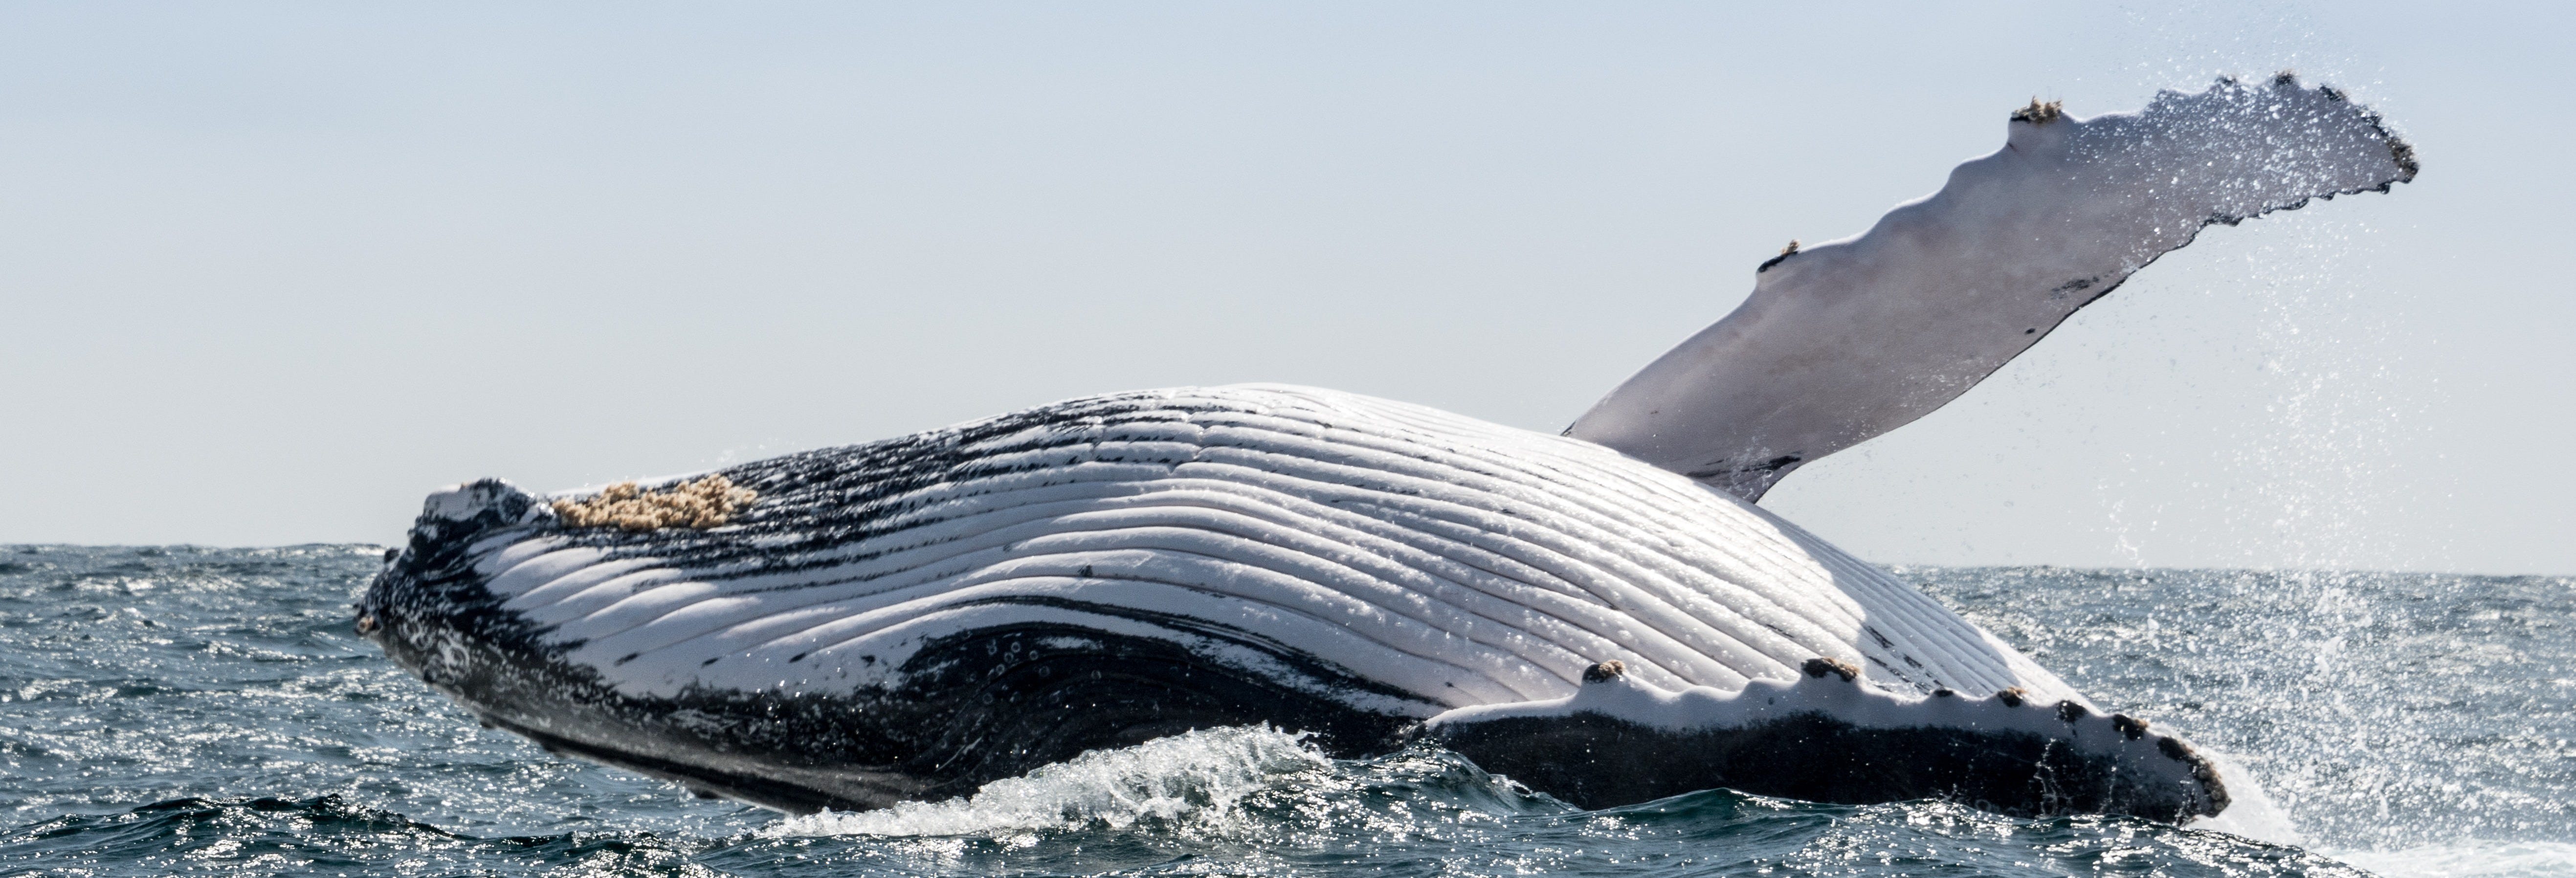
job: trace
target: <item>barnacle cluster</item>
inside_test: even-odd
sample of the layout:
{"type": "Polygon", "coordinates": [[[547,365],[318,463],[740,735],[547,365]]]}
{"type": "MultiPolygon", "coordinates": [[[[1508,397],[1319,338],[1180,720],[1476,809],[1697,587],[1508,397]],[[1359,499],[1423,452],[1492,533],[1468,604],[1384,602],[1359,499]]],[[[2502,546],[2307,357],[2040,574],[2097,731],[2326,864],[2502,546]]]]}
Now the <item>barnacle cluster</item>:
{"type": "Polygon", "coordinates": [[[2012,113],[2010,117],[2012,121],[2027,122],[2037,125],[2046,125],[2063,117],[2063,101],[2053,101],[2043,102],[2034,96],[2029,105],[2012,113]]]}
{"type": "Polygon", "coordinates": [[[632,481],[612,485],[585,500],[555,500],[550,506],[566,525],[574,527],[613,526],[633,531],[680,527],[703,529],[725,525],[735,513],[747,507],[759,497],[756,491],[734,486],[729,479],[719,473],[657,491],[642,490],[632,481]]]}

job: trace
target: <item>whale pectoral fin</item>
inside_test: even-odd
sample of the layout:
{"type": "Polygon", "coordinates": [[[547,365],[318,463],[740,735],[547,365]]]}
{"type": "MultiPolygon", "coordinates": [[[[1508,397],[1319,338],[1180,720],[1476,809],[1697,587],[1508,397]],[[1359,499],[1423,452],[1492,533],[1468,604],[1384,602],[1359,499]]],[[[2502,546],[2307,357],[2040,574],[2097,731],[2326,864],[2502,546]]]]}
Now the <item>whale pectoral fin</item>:
{"type": "Polygon", "coordinates": [[[2005,148],[1957,167],[1937,194],[1900,206],[1859,237],[1786,252],[1758,268],[1755,291],[1739,309],[1670,351],[1608,395],[1566,431],[1753,501],[1796,467],[1906,424],[1954,399],[2161,254],[2187,245],[2200,230],[2342,194],[2385,190],[2417,173],[2412,151],[2369,110],[2328,87],[2302,87],[2286,74],[2259,85],[2226,80],[2199,94],[2162,93],[2145,111],[2076,120],[2038,101],[2011,116],[2005,148]]]}
{"type": "Polygon", "coordinates": [[[2102,716],[2070,700],[2050,707],[2025,700],[2016,689],[1972,699],[1943,689],[1927,697],[1881,691],[1832,671],[1830,665],[1795,682],[1757,681],[1737,694],[1702,688],[1676,693],[1616,675],[1586,682],[1576,695],[1563,699],[1459,709],[1426,722],[1425,736],[1494,772],[1583,808],[1614,807],[1719,787],[1764,795],[1853,805],[1940,798],[2017,816],[2112,812],[2176,823],[2225,811],[2230,801],[2216,765],[2178,738],[2150,731],[2146,722],[2122,715],[2102,716]]]}

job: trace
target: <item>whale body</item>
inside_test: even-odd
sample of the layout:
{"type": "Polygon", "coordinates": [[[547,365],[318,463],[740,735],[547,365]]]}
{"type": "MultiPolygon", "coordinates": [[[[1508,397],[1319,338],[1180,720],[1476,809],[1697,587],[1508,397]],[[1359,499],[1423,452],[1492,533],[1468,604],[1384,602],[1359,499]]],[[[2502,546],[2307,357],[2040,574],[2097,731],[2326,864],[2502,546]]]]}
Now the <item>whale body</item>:
{"type": "Polygon", "coordinates": [[[2221,813],[2237,779],[2179,737],[2095,707],[2081,692],[1908,585],[1753,504],[1787,471],[1935,409],[2199,228],[2412,178],[2412,153],[2364,107],[2287,78],[2163,96],[2144,113],[2075,121],[2040,103],[2014,116],[2006,150],[1963,166],[1939,194],[1900,208],[1869,233],[1766,262],[1746,306],[1643,371],[1558,436],[1397,402],[1284,384],[1172,389],[1091,396],[901,438],[807,452],[616,489],[539,496],[492,478],[438,491],[358,604],[360,632],[483,721],[561,751],[781,810],[856,809],[951,796],[1084,752],[1198,728],[1260,724],[1307,732],[1332,755],[1366,756],[1427,739],[1577,806],[1613,806],[1711,787],[1850,804],[1943,796],[2007,814],[2118,813],[2174,821],[2221,813]]]}
{"type": "MultiPolygon", "coordinates": [[[[726,527],[684,532],[561,527],[549,506],[501,482],[479,482],[438,497],[371,608],[380,641],[400,660],[495,724],[564,750],[784,809],[849,808],[955,794],[1091,749],[1203,726],[1263,724],[1314,731],[1330,753],[1383,751],[1423,727],[1517,778],[1534,778],[1493,731],[1537,715],[1477,716],[1479,706],[1536,704],[1602,688],[1743,700],[1757,681],[1816,702],[1839,734],[1868,738],[1869,711],[1898,714],[1933,693],[2022,693],[2016,712],[2057,727],[2059,704],[2086,705],[2066,684],[1910,587],[1749,504],[1592,443],[1493,425],[1418,407],[1308,388],[1247,386],[1122,394],[1077,400],[899,440],[781,457],[722,471],[762,500],[726,527]],[[1860,670],[1855,681],[1803,673],[1819,657],[1860,670]],[[1614,660],[1618,675],[1584,684],[1585,671],[1614,660]]],[[[2080,706],[2098,728],[2066,756],[2103,790],[2073,793],[2090,807],[2182,815],[2213,810],[2224,794],[2187,783],[2209,769],[2159,735],[2134,743],[2080,706]]],[[[1947,753],[1880,783],[1876,798],[1916,798],[1943,790],[1907,784],[1932,766],[1973,762],[1947,753]]],[[[2054,736],[1998,732],[1995,741],[1941,742],[1945,749],[2045,749],[2054,736]]],[[[1632,709],[1617,732],[1645,736],[1668,724],[1632,709]]],[[[1741,723],[1746,747],[1776,729],[1741,723]]]]}

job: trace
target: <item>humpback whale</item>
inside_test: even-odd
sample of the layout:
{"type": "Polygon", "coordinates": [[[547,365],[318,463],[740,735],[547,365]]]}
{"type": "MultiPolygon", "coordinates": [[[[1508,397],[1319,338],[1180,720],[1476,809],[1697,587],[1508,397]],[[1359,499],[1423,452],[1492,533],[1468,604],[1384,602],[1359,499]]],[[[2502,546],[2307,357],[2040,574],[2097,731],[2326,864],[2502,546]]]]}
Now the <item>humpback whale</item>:
{"type": "Polygon", "coordinates": [[[2178,736],[2114,712],[1919,591],[1755,504],[1794,468],[1898,427],[1954,399],[2082,308],[2205,228],[2413,179],[2413,152],[2366,106],[2286,76],[2158,95],[2143,111],[2079,119],[2038,100],[2008,118],[2006,143],[1854,238],[1790,250],[1760,266],[1745,304],[1645,368],[1556,436],[1352,393],[1277,384],[1168,389],[1084,397],[899,438],[787,455],[687,476],[538,495],[490,478],[437,491],[356,604],[359,633],[480,719],[558,752],[675,780],[697,791],[797,813],[950,797],[1082,753],[1203,727],[1264,724],[1305,733],[1329,754],[1360,757],[1428,740],[1571,804],[1598,808],[1713,787],[1847,804],[1941,796],[2008,814],[2115,813],[2174,822],[2221,813],[2246,782],[2178,736]]]}

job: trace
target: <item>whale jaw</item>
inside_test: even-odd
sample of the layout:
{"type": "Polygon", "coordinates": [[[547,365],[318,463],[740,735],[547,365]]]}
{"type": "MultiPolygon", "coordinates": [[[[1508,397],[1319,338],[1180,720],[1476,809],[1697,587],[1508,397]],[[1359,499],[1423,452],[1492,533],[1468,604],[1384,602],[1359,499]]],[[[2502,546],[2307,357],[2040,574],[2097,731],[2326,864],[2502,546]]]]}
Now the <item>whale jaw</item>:
{"type": "Polygon", "coordinates": [[[1312,742],[1333,756],[1359,756],[1388,751],[1419,723],[1417,719],[1329,705],[1267,679],[1213,671],[1201,656],[1167,641],[1039,625],[987,630],[927,645],[902,668],[907,684],[893,689],[801,694],[695,688],[672,695],[635,695],[620,691],[592,671],[472,611],[426,614],[419,596],[436,591],[403,569],[389,569],[372,585],[362,610],[375,621],[368,635],[396,662],[494,727],[529,738],[549,751],[676,781],[698,792],[791,813],[882,808],[899,802],[951,798],[1097,748],[1126,746],[1193,729],[1267,724],[1313,732],[1312,742]]]}
{"type": "MultiPolygon", "coordinates": [[[[1308,667],[1303,687],[1261,677],[1215,671],[1200,653],[1174,641],[1037,623],[979,629],[923,645],[898,670],[902,685],[823,694],[693,687],[671,694],[633,694],[565,655],[580,644],[551,643],[487,587],[496,548],[541,538],[561,528],[548,506],[503,480],[487,479],[432,494],[406,548],[391,555],[358,604],[359,633],[384,649],[389,658],[472,712],[482,724],[526,737],[546,750],[681,783],[694,791],[791,813],[882,808],[901,801],[944,799],[1095,749],[1130,745],[1191,729],[1269,724],[1306,731],[1328,755],[1359,756],[1391,750],[1418,725],[1418,717],[1352,709],[1308,694],[1317,687],[1372,688],[1331,668],[1308,667]]],[[[1197,628],[1210,640],[1229,634],[1192,620],[1165,617],[1160,625],[1197,628]]]]}

